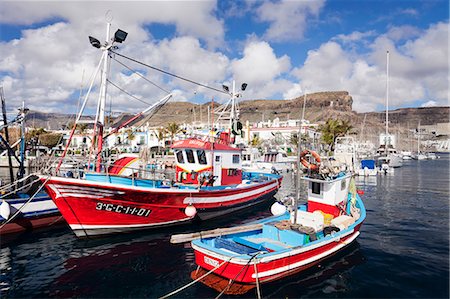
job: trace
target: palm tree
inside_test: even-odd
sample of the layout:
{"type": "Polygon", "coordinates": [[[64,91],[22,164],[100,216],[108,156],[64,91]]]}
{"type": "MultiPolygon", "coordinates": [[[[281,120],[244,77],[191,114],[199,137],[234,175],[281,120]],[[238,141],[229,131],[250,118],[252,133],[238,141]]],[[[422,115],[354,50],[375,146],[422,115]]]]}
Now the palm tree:
{"type": "Polygon", "coordinates": [[[177,134],[182,131],[182,130],[178,124],[174,122],[170,123],[169,122],[166,128],[167,133],[170,135],[171,140],[171,144],[173,144],[173,141],[176,135],[177,134]]]}
{"type": "Polygon", "coordinates": [[[167,131],[164,127],[161,127],[156,130],[156,136],[158,140],[158,144],[162,144],[160,143],[165,139],[168,132],[167,131]]]}
{"type": "Polygon", "coordinates": [[[126,131],[127,135],[127,139],[130,141],[134,140],[136,136],[134,132],[131,128],[128,128],[126,131]]]}
{"type": "Polygon", "coordinates": [[[346,135],[353,128],[350,123],[350,121],[346,120],[328,119],[325,124],[319,126],[319,130],[323,136],[321,138],[324,143],[327,144],[330,149],[330,151],[334,151],[334,144],[337,137],[341,137],[346,135]]]}
{"type": "Polygon", "coordinates": [[[250,141],[252,147],[259,147],[261,145],[262,141],[259,137],[260,136],[254,135],[251,141],[251,143],[250,141]]]}

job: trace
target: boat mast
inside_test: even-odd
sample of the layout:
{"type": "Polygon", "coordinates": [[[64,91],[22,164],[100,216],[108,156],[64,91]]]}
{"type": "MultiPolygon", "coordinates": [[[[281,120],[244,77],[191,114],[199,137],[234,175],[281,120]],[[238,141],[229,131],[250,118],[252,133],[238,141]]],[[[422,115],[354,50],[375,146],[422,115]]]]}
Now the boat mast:
{"type": "MultiPolygon", "coordinates": [[[[4,99],[3,87],[0,87],[0,93],[2,106],[3,120],[5,126],[4,131],[5,129],[5,138],[7,143],[9,144],[9,138],[8,127],[6,126],[7,122],[6,110],[5,97],[4,99]]],[[[14,174],[12,164],[12,160],[10,151],[8,149],[8,160],[9,172],[11,183],[15,182],[14,181],[14,174]]]]}
{"type": "Polygon", "coordinates": [[[106,37],[106,46],[100,48],[103,52],[102,56],[103,62],[103,67],[102,71],[100,92],[99,99],[99,104],[96,118],[97,134],[97,151],[96,155],[97,159],[96,164],[96,171],[99,172],[101,171],[101,167],[103,140],[103,133],[105,121],[105,112],[106,100],[107,86],[108,74],[110,58],[108,54],[112,44],[113,43],[109,44],[110,40],[110,31],[111,23],[107,22],[106,37]]]}
{"type": "Polygon", "coordinates": [[[23,101],[21,110],[20,111],[22,121],[21,124],[21,133],[20,152],[20,156],[19,171],[17,176],[18,180],[22,179],[24,177],[25,173],[25,168],[24,164],[25,160],[25,116],[28,109],[25,108],[25,105],[23,101]]]}
{"type": "Polygon", "coordinates": [[[387,56],[386,63],[386,115],[385,134],[385,150],[386,156],[388,153],[388,139],[389,141],[388,133],[389,135],[388,128],[388,121],[389,123],[388,116],[389,96],[389,51],[387,51],[386,56],[387,56]]]}

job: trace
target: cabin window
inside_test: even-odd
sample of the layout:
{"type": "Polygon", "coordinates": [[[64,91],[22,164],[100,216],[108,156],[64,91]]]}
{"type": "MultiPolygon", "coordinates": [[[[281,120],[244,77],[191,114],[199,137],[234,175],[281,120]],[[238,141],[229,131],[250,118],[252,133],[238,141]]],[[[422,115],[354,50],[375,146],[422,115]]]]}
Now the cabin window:
{"type": "Polygon", "coordinates": [[[232,163],[235,164],[239,164],[240,160],[240,156],[238,155],[233,155],[232,158],[232,163]]]}
{"type": "Polygon", "coordinates": [[[346,181],[344,180],[342,180],[341,185],[341,190],[344,190],[346,187],[346,181]]]}
{"type": "Polygon", "coordinates": [[[184,150],[186,151],[186,155],[188,163],[195,163],[195,159],[194,157],[193,150],[189,149],[184,150]]]}
{"type": "Polygon", "coordinates": [[[177,162],[180,164],[183,164],[184,162],[183,154],[181,150],[177,150],[176,153],[177,162]]]}
{"type": "Polygon", "coordinates": [[[199,164],[206,165],[207,163],[206,155],[204,150],[197,150],[197,156],[199,164]]]}
{"type": "Polygon", "coordinates": [[[312,193],[315,194],[320,194],[321,192],[321,183],[316,182],[312,182],[312,193]]]}
{"type": "Polygon", "coordinates": [[[220,162],[221,160],[221,156],[215,156],[215,162],[220,162]]]}

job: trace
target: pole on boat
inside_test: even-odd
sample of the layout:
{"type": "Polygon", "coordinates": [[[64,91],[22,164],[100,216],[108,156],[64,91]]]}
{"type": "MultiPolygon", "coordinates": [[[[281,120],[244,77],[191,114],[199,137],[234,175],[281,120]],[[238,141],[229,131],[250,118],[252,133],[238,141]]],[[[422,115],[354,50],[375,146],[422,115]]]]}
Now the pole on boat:
{"type": "Polygon", "coordinates": [[[25,108],[25,105],[23,101],[21,110],[20,111],[22,121],[21,124],[21,135],[20,152],[20,156],[19,171],[17,176],[18,180],[22,179],[24,177],[25,173],[25,164],[24,166],[25,158],[25,145],[26,147],[25,140],[25,116],[29,109],[25,108]]]}
{"type": "MultiPolygon", "coordinates": [[[[9,136],[8,129],[6,125],[7,124],[6,107],[4,95],[3,91],[3,87],[1,85],[0,90],[0,94],[2,106],[3,120],[3,122],[5,126],[4,131],[5,129],[5,139],[8,144],[9,144],[9,136]]],[[[9,172],[11,183],[15,182],[14,181],[14,174],[12,164],[12,160],[11,155],[9,150],[8,153],[8,160],[9,172]]]]}
{"type": "Polygon", "coordinates": [[[99,99],[99,105],[97,113],[98,117],[96,122],[97,130],[97,151],[96,155],[97,159],[96,164],[96,171],[99,172],[101,171],[101,164],[102,156],[101,158],[103,143],[103,132],[105,121],[105,111],[106,101],[107,85],[109,65],[110,59],[108,53],[109,50],[112,45],[107,45],[110,41],[110,31],[111,23],[107,22],[106,37],[107,46],[101,48],[104,58],[102,71],[100,92],[99,99]]]}
{"type": "Polygon", "coordinates": [[[388,116],[389,96],[389,51],[387,51],[386,56],[386,115],[385,134],[385,149],[386,157],[388,154],[388,139],[389,141],[388,132],[388,121],[389,123],[388,116]]]}
{"type": "Polygon", "coordinates": [[[294,211],[293,224],[296,224],[297,222],[298,207],[298,203],[300,196],[300,169],[301,147],[301,136],[302,126],[304,121],[304,117],[306,98],[306,91],[305,89],[304,99],[304,103],[303,107],[302,118],[300,121],[298,133],[297,152],[297,162],[296,160],[297,166],[297,175],[295,178],[295,184],[296,194],[294,200],[294,211]]]}

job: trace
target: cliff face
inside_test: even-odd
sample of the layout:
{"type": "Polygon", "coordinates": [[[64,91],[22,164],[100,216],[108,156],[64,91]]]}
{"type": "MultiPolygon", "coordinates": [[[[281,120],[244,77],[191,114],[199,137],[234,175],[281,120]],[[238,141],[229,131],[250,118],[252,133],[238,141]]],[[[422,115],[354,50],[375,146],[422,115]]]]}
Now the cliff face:
{"type": "MultiPolygon", "coordinates": [[[[384,130],[385,118],[385,112],[355,113],[352,109],[353,98],[345,91],[336,91],[334,92],[320,92],[306,95],[305,119],[314,122],[323,122],[330,118],[336,118],[350,120],[357,132],[364,125],[364,133],[376,135],[384,130]]],[[[277,118],[281,120],[292,119],[301,119],[303,110],[304,96],[289,100],[248,100],[240,102],[240,118],[242,122],[248,121],[252,123],[277,118]]],[[[166,126],[168,122],[185,123],[190,123],[194,121],[202,121],[206,124],[208,117],[208,108],[212,103],[207,103],[199,105],[187,102],[169,102],[158,111],[155,115],[138,120],[134,125],[166,126]]],[[[405,108],[389,111],[389,121],[391,130],[401,132],[418,127],[419,120],[423,126],[443,122],[449,122],[450,107],[430,107],[428,108],[405,108]]],[[[27,117],[27,126],[42,127],[49,129],[60,129],[63,124],[67,124],[69,115],[57,114],[50,114],[35,112],[31,112],[27,117]]],[[[129,119],[129,115],[124,114],[115,119],[114,124],[120,120],[129,119]]],[[[220,105],[214,102],[216,108],[220,105]]]]}

